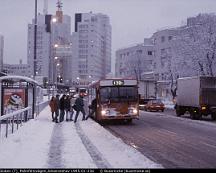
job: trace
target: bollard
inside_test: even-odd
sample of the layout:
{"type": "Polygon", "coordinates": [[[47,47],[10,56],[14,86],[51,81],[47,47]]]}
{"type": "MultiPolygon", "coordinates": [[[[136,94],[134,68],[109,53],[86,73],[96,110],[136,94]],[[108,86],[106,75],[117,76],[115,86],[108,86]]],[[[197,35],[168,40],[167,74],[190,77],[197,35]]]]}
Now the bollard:
{"type": "Polygon", "coordinates": [[[13,115],[12,122],[12,135],[14,131],[14,117],[13,115]]]}
{"type": "Polygon", "coordinates": [[[6,135],[5,135],[7,139],[8,133],[8,117],[7,119],[6,123],[7,121],[6,126],[6,135]]]}
{"type": "Polygon", "coordinates": [[[17,131],[19,126],[19,121],[18,117],[20,116],[16,115],[17,127],[17,131]]]}

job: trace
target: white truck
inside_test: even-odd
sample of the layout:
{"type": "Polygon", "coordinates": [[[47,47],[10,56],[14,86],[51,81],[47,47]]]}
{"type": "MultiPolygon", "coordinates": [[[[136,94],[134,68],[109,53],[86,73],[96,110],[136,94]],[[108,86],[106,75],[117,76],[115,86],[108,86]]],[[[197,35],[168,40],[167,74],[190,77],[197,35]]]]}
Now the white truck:
{"type": "Polygon", "coordinates": [[[147,99],[152,98],[156,98],[156,82],[152,80],[140,80],[138,83],[138,88],[139,86],[138,91],[139,93],[141,98],[147,99]]]}
{"type": "Polygon", "coordinates": [[[213,120],[216,120],[216,77],[198,76],[194,77],[190,77],[180,78],[177,81],[177,98],[176,105],[175,107],[177,116],[179,116],[183,115],[187,112],[189,112],[192,119],[199,119],[203,116],[202,115],[206,116],[210,114],[213,120]]]}

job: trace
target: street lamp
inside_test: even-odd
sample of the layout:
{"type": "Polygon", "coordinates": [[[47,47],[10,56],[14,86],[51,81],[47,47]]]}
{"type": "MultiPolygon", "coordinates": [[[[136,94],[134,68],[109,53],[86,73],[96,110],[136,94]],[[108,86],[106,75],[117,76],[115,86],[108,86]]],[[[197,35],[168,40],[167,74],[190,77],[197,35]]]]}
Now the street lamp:
{"type": "Polygon", "coordinates": [[[79,82],[80,78],[78,77],[76,78],[78,82],[77,81],[77,85],[79,85],[79,82]]]}
{"type": "Polygon", "coordinates": [[[92,76],[90,75],[87,77],[89,78],[88,83],[89,85],[91,82],[91,80],[92,76]]]}
{"type": "MultiPolygon", "coordinates": [[[[37,54],[36,56],[37,52],[37,0],[35,0],[35,12],[34,27],[34,53],[33,68],[33,73],[34,79],[35,81],[36,70],[36,66],[37,54]]],[[[33,87],[33,91],[32,96],[33,96],[32,109],[32,119],[34,119],[35,108],[36,98],[35,100],[36,96],[36,94],[35,83],[33,87]]]]}
{"type": "Polygon", "coordinates": [[[52,17],[52,22],[55,23],[57,22],[57,18],[55,16],[53,19],[52,17]]]}

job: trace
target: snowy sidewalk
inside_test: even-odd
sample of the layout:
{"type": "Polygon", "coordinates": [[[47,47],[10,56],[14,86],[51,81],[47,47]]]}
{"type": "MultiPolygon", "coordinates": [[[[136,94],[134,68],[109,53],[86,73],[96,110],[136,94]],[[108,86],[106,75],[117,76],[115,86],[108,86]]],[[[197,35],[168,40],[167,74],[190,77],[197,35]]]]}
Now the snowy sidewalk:
{"type": "Polygon", "coordinates": [[[86,121],[81,121],[81,117],[80,115],[76,124],[72,121],[59,123],[58,124],[51,122],[51,116],[49,107],[47,106],[40,114],[37,118],[28,122],[14,134],[10,135],[7,139],[0,143],[0,168],[159,168],[161,166],[153,162],[144,156],[139,152],[133,148],[127,145],[120,139],[114,136],[97,123],[90,119],[86,121]]]}

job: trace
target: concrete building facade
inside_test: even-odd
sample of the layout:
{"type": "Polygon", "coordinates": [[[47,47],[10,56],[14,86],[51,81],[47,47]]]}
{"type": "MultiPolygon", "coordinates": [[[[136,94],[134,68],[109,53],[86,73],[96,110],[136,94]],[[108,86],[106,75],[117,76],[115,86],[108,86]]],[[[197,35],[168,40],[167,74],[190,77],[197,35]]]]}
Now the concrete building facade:
{"type": "Polygon", "coordinates": [[[121,49],[116,51],[116,62],[115,71],[116,77],[126,77],[135,78],[139,80],[143,79],[142,78],[142,73],[146,72],[151,71],[153,70],[155,65],[154,56],[154,47],[151,42],[147,42],[147,39],[144,43],[135,45],[130,47],[124,48],[121,49]]]}
{"type": "Polygon", "coordinates": [[[3,70],[6,74],[11,75],[16,75],[30,77],[31,69],[30,71],[30,66],[27,64],[22,64],[22,60],[21,59],[19,64],[4,64],[3,66],[3,70]]]}
{"type": "MultiPolygon", "coordinates": [[[[71,67],[72,56],[71,49],[71,18],[67,15],[63,15],[63,11],[56,11],[56,15],[40,14],[37,17],[37,46],[36,63],[35,70],[36,76],[39,76],[47,78],[49,84],[54,85],[58,82],[66,84],[65,81],[69,85],[72,81],[68,74],[72,74],[71,67]]],[[[28,24],[28,49],[27,54],[28,58],[28,63],[30,66],[30,76],[33,76],[34,72],[34,18],[32,24],[28,24]]]]}
{"type": "Polygon", "coordinates": [[[73,38],[72,38],[74,42],[72,43],[74,52],[74,58],[77,59],[78,69],[78,74],[74,77],[73,81],[77,81],[81,85],[87,85],[90,81],[105,78],[106,74],[111,73],[111,27],[110,22],[108,16],[100,13],[96,14],[91,12],[89,13],[79,13],[75,14],[75,33],[73,33],[73,38]]]}
{"type": "MultiPolygon", "coordinates": [[[[216,58],[214,57],[216,49],[213,47],[216,43],[216,14],[200,14],[199,16],[193,17],[187,19],[187,24],[183,26],[174,28],[160,30],[154,33],[148,40],[148,42],[152,42],[153,56],[154,61],[152,69],[147,69],[146,67],[142,67],[143,73],[141,73],[141,79],[148,75],[148,70],[152,74],[151,78],[157,81],[157,93],[159,97],[169,97],[171,94],[171,84],[179,77],[184,77],[200,75],[216,75],[216,58]],[[207,41],[211,39],[211,42],[207,41]]],[[[130,76],[134,76],[135,69],[139,69],[140,63],[136,63],[135,68],[131,69],[130,66],[133,64],[131,60],[135,60],[135,56],[131,56],[130,50],[132,51],[136,47],[142,46],[138,44],[138,45],[129,47],[125,49],[121,49],[116,52],[116,76],[125,77],[130,76]]]]}
{"type": "MultiPolygon", "coordinates": [[[[35,72],[37,76],[43,76],[48,78],[49,77],[49,73],[50,53],[50,45],[51,41],[50,32],[50,28],[48,28],[47,22],[48,17],[50,19],[51,19],[51,16],[49,15],[44,15],[40,14],[38,15],[37,26],[37,38],[36,55],[35,72]]],[[[27,47],[27,62],[30,68],[30,76],[33,76],[34,74],[34,21],[33,19],[32,24],[28,24],[28,28],[27,47]]],[[[50,21],[49,19],[48,23],[50,23],[50,21]]]]}

